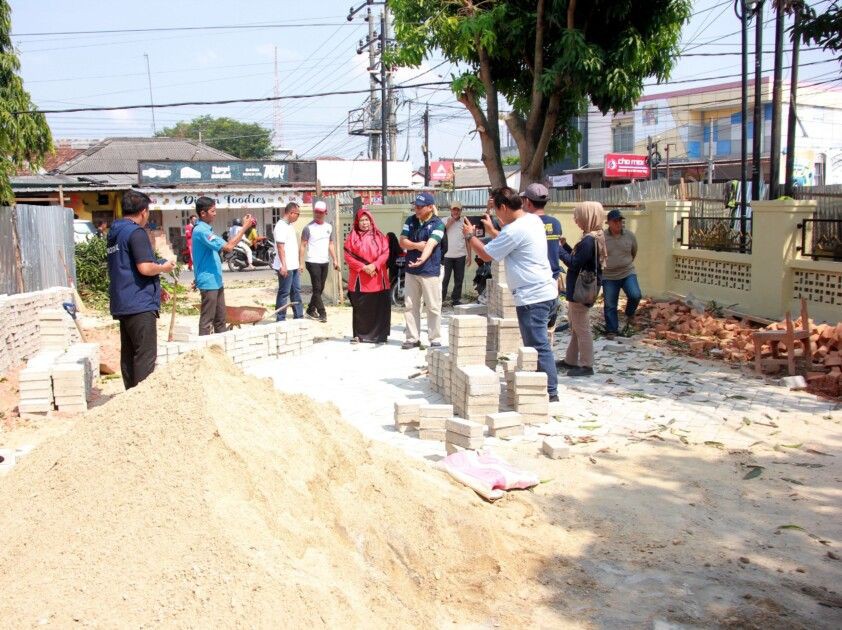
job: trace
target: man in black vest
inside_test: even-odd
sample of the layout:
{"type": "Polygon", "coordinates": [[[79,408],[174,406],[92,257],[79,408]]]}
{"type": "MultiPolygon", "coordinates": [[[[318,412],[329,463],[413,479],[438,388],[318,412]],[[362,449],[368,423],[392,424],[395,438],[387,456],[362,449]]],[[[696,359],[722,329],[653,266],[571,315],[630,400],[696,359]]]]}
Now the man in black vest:
{"type": "Polygon", "coordinates": [[[122,195],[122,218],[114,222],[107,234],[107,257],[109,277],[110,313],[120,324],[121,348],[121,372],[126,390],[130,389],[146,378],[154,370],[157,352],[157,338],[156,321],[159,314],[161,299],[160,274],[172,271],[176,263],[155,258],[147,232],[144,228],[148,221],[150,198],[139,191],[129,190],[122,195]]]}

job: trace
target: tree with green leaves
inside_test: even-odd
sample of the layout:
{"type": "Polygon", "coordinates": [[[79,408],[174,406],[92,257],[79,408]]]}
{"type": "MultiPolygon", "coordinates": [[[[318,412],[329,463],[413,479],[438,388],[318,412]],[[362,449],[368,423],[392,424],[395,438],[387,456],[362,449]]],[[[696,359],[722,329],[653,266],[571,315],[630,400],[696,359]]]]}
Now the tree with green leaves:
{"type": "Polygon", "coordinates": [[[43,157],[53,151],[52,136],[45,117],[42,113],[20,113],[33,111],[35,107],[19,76],[20,63],[10,38],[11,28],[11,9],[7,0],[0,0],[0,205],[10,205],[14,203],[14,196],[8,180],[21,168],[37,169],[42,163],[43,157]]]}
{"type": "Polygon", "coordinates": [[[790,2],[796,10],[801,10],[801,19],[798,28],[798,33],[806,44],[814,43],[822,47],[826,51],[831,51],[837,55],[837,59],[842,63],[842,5],[839,0],[834,0],[830,5],[821,8],[821,13],[817,13],[813,7],[808,6],[806,2],[790,2]]]}
{"type": "Polygon", "coordinates": [[[271,132],[257,123],[245,123],[226,117],[213,117],[209,115],[204,115],[187,122],[179,122],[173,127],[166,128],[156,134],[159,136],[196,139],[210,146],[233,155],[241,159],[266,159],[272,156],[271,132]]]}
{"type": "Polygon", "coordinates": [[[396,45],[388,59],[396,65],[416,67],[436,49],[459,69],[450,84],[457,98],[473,116],[481,142],[483,159],[493,187],[506,185],[500,153],[499,122],[505,102],[511,109],[502,117],[518,147],[521,167],[521,188],[541,178],[545,161],[575,154],[580,135],[574,121],[586,108],[589,101],[603,112],[632,110],[643,93],[643,81],[648,77],[665,80],[674,66],[682,26],[690,18],[691,0],[449,0],[389,0],[394,17],[396,45]]]}

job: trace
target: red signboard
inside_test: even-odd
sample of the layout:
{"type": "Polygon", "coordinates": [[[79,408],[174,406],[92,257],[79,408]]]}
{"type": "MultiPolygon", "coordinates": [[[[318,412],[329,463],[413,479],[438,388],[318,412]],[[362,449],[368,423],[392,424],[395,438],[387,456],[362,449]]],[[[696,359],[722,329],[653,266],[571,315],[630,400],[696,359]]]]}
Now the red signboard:
{"type": "Polygon", "coordinates": [[[440,181],[448,181],[452,179],[454,170],[454,163],[451,161],[434,161],[430,163],[430,180],[435,182],[440,181]]]}
{"type": "Polygon", "coordinates": [[[605,154],[604,167],[604,177],[618,179],[648,179],[650,175],[650,167],[646,155],[609,153],[605,154]]]}

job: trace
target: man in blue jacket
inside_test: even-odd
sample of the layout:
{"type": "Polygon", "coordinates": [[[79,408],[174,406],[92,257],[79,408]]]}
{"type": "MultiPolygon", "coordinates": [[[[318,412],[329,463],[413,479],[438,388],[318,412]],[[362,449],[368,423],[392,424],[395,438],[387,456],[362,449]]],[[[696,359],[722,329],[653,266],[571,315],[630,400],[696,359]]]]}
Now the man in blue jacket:
{"type": "Polygon", "coordinates": [[[434,197],[429,193],[423,192],[416,196],[414,212],[405,222],[399,240],[400,246],[407,251],[406,259],[407,263],[405,282],[405,305],[406,339],[402,346],[403,350],[420,347],[420,327],[421,301],[424,301],[427,318],[428,336],[431,347],[440,347],[440,328],[442,299],[440,274],[441,264],[441,243],[445,233],[445,225],[435,214],[434,197]]]}
{"type": "Polygon", "coordinates": [[[157,331],[156,327],[161,301],[161,291],[159,275],[173,270],[175,262],[156,259],[145,227],[149,219],[150,197],[138,191],[128,190],[122,196],[122,218],[112,223],[107,235],[107,260],[109,279],[110,312],[119,322],[121,341],[121,371],[125,388],[130,389],[146,378],[154,370],[157,353],[157,331]]]}

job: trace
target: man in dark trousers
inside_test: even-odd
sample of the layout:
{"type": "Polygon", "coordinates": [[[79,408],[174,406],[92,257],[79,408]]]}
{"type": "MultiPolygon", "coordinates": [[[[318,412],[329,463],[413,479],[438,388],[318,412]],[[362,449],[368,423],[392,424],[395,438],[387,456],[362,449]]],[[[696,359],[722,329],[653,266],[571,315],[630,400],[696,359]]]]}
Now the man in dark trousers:
{"type": "Polygon", "coordinates": [[[142,381],[154,370],[157,353],[157,334],[156,325],[161,302],[160,274],[170,272],[176,266],[174,262],[155,258],[147,232],[144,228],[148,221],[150,198],[139,191],[129,190],[122,195],[122,208],[123,218],[113,222],[107,236],[107,259],[109,278],[110,311],[113,317],[119,321],[121,341],[121,371],[125,388],[130,389],[142,381]]]}
{"type": "Polygon", "coordinates": [[[220,250],[227,253],[233,250],[254,223],[252,216],[247,213],[242,220],[242,225],[238,231],[229,230],[227,242],[213,232],[212,226],[217,213],[215,200],[206,196],[200,196],[196,202],[196,210],[199,220],[193,230],[192,234],[195,286],[200,291],[201,299],[199,330],[200,336],[224,332],[226,328],[226,315],[221,260],[219,256],[220,250]]]}

